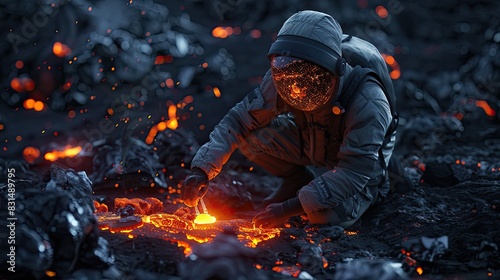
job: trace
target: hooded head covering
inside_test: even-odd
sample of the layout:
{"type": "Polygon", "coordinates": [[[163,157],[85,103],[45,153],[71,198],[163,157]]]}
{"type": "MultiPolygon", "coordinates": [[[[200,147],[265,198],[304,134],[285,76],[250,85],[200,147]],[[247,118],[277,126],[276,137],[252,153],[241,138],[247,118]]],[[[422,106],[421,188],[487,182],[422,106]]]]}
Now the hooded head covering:
{"type": "Polygon", "coordinates": [[[341,69],[337,69],[337,60],[341,57],[342,29],[338,22],[329,15],[321,12],[307,10],[295,13],[284,23],[278,34],[276,41],[272,44],[268,53],[268,57],[285,55],[295,57],[310,61],[327,69],[338,76],[342,75],[344,71],[336,71],[341,69]]]}
{"type": "Polygon", "coordinates": [[[314,11],[302,11],[291,16],[279,31],[277,39],[271,46],[267,56],[271,59],[271,68],[276,89],[285,102],[297,109],[304,111],[313,111],[326,104],[336,93],[339,83],[339,78],[343,75],[345,68],[345,62],[341,57],[341,50],[342,30],[339,24],[329,15],[314,11]]]}

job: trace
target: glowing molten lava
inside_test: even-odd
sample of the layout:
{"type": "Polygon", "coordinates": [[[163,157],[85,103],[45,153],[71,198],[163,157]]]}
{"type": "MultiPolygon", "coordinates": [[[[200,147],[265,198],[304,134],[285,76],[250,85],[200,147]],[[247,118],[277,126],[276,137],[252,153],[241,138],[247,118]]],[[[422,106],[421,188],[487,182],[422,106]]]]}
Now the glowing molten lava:
{"type": "Polygon", "coordinates": [[[194,221],[195,224],[211,224],[216,222],[216,218],[215,217],[210,215],[211,214],[203,213],[197,216],[194,221]]]}
{"type": "Polygon", "coordinates": [[[290,266],[285,266],[281,265],[279,266],[275,266],[271,269],[274,271],[280,273],[284,275],[291,276],[297,278],[299,275],[301,271],[300,272],[300,268],[294,265],[290,266]]]}
{"type": "Polygon", "coordinates": [[[159,213],[148,215],[131,216],[124,218],[110,212],[104,213],[96,212],[99,222],[99,228],[102,230],[108,230],[113,233],[137,236],[145,236],[162,239],[177,243],[179,247],[184,247],[184,253],[187,257],[191,252],[191,245],[202,243],[212,242],[216,236],[226,228],[230,228],[234,230],[239,241],[248,247],[255,248],[260,242],[269,240],[279,235],[280,231],[278,228],[266,229],[255,228],[250,221],[241,219],[225,220],[221,220],[215,221],[215,218],[208,214],[201,214],[196,217],[178,210],[175,214],[159,213]],[[209,220],[203,224],[199,224],[197,220],[209,220]]]}
{"type": "Polygon", "coordinates": [[[79,154],[82,150],[82,147],[78,146],[77,147],[73,147],[67,146],[64,150],[60,151],[58,150],[46,153],[44,156],[45,159],[53,162],[61,158],[70,158],[74,157],[79,154]]]}

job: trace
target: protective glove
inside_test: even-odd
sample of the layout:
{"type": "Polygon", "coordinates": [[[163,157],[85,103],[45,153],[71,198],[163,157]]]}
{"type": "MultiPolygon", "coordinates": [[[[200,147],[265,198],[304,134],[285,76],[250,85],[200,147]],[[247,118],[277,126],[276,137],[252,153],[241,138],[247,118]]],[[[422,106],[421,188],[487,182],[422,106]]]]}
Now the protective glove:
{"type": "Polygon", "coordinates": [[[196,207],[200,199],[205,195],[208,190],[208,176],[204,171],[199,168],[194,168],[191,172],[186,178],[183,183],[181,190],[181,199],[183,200],[184,204],[190,207],[196,207]]]}
{"type": "Polygon", "coordinates": [[[268,228],[275,227],[288,220],[291,216],[295,216],[304,213],[302,206],[298,197],[294,197],[281,203],[273,203],[269,205],[262,211],[255,216],[252,221],[256,227],[268,228]]]}

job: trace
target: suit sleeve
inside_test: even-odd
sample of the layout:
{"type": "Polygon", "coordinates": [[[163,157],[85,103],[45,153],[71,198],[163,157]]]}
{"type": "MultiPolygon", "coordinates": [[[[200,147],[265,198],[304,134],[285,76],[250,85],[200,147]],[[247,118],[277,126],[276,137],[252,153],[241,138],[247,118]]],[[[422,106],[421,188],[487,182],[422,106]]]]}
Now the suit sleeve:
{"type": "Polygon", "coordinates": [[[267,125],[274,117],[278,115],[277,106],[277,93],[269,70],[264,77],[260,86],[251,92],[240,102],[235,105],[223,118],[210,134],[209,141],[200,148],[192,161],[191,168],[198,167],[206,172],[210,181],[219,174],[223,166],[228,160],[231,155],[241,143],[253,130],[267,125]]]}
{"type": "Polygon", "coordinates": [[[367,83],[363,87],[353,103],[347,114],[346,125],[343,141],[337,156],[339,160],[338,165],[333,169],[326,172],[312,181],[299,192],[299,198],[306,212],[309,212],[333,208],[355,194],[363,190],[373,178],[374,171],[382,171],[378,159],[378,153],[391,119],[390,108],[383,92],[378,85],[367,83]]]}

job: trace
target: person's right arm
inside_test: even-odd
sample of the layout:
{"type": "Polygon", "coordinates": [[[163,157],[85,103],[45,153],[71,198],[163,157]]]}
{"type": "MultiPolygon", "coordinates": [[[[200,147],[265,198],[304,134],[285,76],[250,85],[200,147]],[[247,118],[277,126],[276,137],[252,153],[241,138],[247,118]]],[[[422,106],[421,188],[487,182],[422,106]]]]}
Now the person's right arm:
{"type": "Polygon", "coordinates": [[[191,164],[191,168],[199,168],[205,172],[210,180],[219,174],[223,166],[227,161],[231,155],[239,146],[244,138],[248,136],[253,130],[267,125],[272,119],[278,115],[277,104],[277,93],[269,70],[264,77],[260,86],[251,92],[240,102],[235,105],[225,116],[210,134],[209,141],[200,148],[194,158],[191,164]]]}

